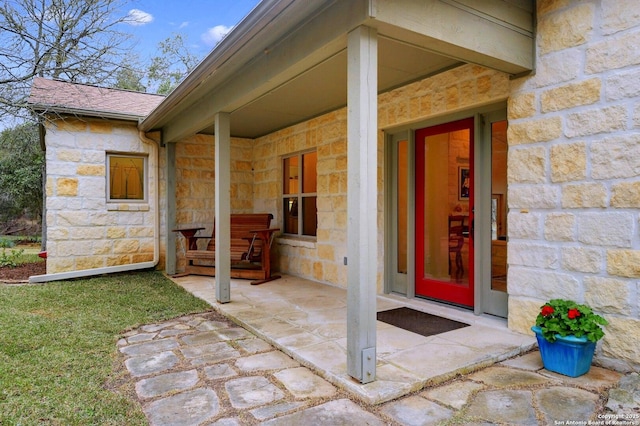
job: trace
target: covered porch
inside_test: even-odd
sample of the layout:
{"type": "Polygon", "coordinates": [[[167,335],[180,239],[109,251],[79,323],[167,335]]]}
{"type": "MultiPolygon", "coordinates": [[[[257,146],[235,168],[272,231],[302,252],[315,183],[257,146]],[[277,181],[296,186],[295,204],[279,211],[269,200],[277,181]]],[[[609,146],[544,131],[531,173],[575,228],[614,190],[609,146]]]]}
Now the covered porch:
{"type": "MultiPolygon", "coordinates": [[[[287,313],[303,316],[302,322],[317,326],[316,310],[299,308],[329,298],[336,312],[325,313],[340,333],[319,338],[302,363],[317,361],[319,371],[363,392],[365,400],[382,400],[419,387],[435,377],[447,377],[449,366],[442,371],[436,366],[453,358],[467,359],[460,368],[491,362],[489,354],[476,355],[474,346],[467,355],[455,355],[467,346],[439,341],[444,349],[433,349],[428,339],[422,342],[428,346],[403,357],[404,369],[390,361],[398,351],[407,351],[417,343],[413,335],[404,343],[385,343],[384,328],[376,322],[376,309],[380,309],[379,283],[383,283],[386,257],[382,244],[384,235],[381,172],[385,160],[380,154],[383,126],[379,121],[378,96],[469,63],[510,77],[533,70],[533,9],[531,1],[487,2],[462,1],[327,1],[264,0],[239,24],[159,107],[152,111],[138,127],[145,132],[159,131],[165,154],[166,176],[165,200],[166,272],[176,273],[176,235],[170,230],[182,226],[177,166],[181,160],[177,146],[194,135],[215,135],[213,162],[217,286],[204,284],[209,302],[218,304],[222,312],[248,311],[236,319],[257,332],[254,315],[272,312],[275,317],[262,317],[266,331],[283,322],[301,328],[291,319],[278,317],[287,313]],[[336,179],[343,179],[345,215],[337,226],[327,226],[324,219],[333,213],[318,214],[317,239],[301,241],[317,247],[338,238],[345,243],[331,253],[331,268],[345,272],[340,282],[344,289],[309,290],[283,279],[263,291],[229,279],[229,226],[234,138],[258,141],[311,119],[345,111],[345,129],[336,126],[327,136],[339,135],[336,146],[345,147],[346,171],[336,179]],[[416,365],[424,365],[424,372],[416,373],[416,365]],[[273,300],[273,306],[255,306],[273,300]],[[287,307],[273,309],[283,302],[287,307]],[[368,392],[379,396],[366,398],[368,392]]],[[[250,168],[252,174],[263,178],[251,191],[252,212],[273,212],[276,224],[283,224],[282,185],[277,175],[288,140],[264,150],[273,164],[265,166],[263,158],[255,158],[250,168]]],[[[477,95],[456,87],[438,92],[436,103],[443,111],[417,108],[413,117],[396,122],[395,126],[496,101],[480,89],[477,95]]],[[[330,192],[317,187],[318,203],[328,210],[330,192]]],[[[487,336],[487,352],[502,346],[500,338],[487,336]]],[[[406,101],[419,107],[420,101],[403,92],[406,101]]],[[[285,336],[264,336],[274,343],[285,336]]],[[[306,138],[318,145],[323,136],[306,138]]],[[[202,185],[193,185],[193,193],[202,192],[202,185]]],[[[337,159],[317,163],[325,168],[337,159]]],[[[473,341],[465,334],[459,342],[473,341]]],[[[210,212],[200,212],[193,217],[202,217],[210,212]]]]}
{"type": "Polygon", "coordinates": [[[376,320],[377,350],[377,376],[375,381],[363,385],[347,373],[347,298],[345,289],[291,276],[284,276],[280,279],[260,286],[253,286],[246,280],[231,279],[232,302],[224,304],[216,303],[215,278],[190,275],[172,280],[196,296],[208,302],[227,317],[257,335],[340,388],[344,389],[366,403],[375,404],[391,400],[433,384],[441,383],[455,377],[484,367],[527,351],[535,347],[535,338],[508,331],[505,320],[486,315],[477,316],[470,311],[420,299],[412,299],[391,295],[377,295],[376,310],[381,311],[404,306],[469,324],[469,326],[441,334],[425,337],[376,320]]]}

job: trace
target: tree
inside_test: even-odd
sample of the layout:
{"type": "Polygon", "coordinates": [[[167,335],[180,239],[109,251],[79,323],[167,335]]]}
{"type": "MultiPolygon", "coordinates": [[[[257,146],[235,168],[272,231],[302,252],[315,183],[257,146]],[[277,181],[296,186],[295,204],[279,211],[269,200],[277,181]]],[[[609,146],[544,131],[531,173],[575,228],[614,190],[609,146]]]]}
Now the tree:
{"type": "Polygon", "coordinates": [[[120,66],[120,58],[126,53],[130,36],[117,30],[118,23],[133,23],[135,18],[128,16],[118,16],[118,11],[127,0],[6,0],[0,3],[0,110],[0,120],[8,115],[31,118],[26,108],[26,100],[33,77],[40,76],[68,81],[102,85],[112,80],[120,66]]]}
{"type": "Polygon", "coordinates": [[[148,77],[149,85],[155,89],[154,92],[160,94],[168,94],[177,86],[184,77],[196,67],[200,60],[200,58],[189,51],[187,44],[187,37],[179,32],[174,34],[158,44],[158,48],[160,55],[152,58],[148,71],[148,77]]]}
{"type": "Polygon", "coordinates": [[[44,153],[40,146],[38,128],[36,124],[27,123],[2,131],[0,136],[0,222],[12,219],[26,213],[33,218],[40,219],[43,205],[43,195],[42,180],[44,164],[44,153]]]}
{"type": "Polygon", "coordinates": [[[146,86],[142,83],[145,77],[145,73],[139,63],[137,56],[131,56],[133,57],[128,57],[123,60],[121,68],[117,72],[115,77],[114,88],[129,90],[140,92],[146,92],[146,86]]]}

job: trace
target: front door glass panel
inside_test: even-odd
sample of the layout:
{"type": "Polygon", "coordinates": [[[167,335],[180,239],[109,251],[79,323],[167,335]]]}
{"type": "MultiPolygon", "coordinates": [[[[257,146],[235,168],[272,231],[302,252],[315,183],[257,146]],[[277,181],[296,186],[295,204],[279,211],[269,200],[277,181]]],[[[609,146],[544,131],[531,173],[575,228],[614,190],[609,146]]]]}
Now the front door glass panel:
{"type": "Polygon", "coordinates": [[[416,134],[416,294],[465,306],[473,306],[473,136],[474,122],[472,118],[418,130],[416,134]]]}
{"type": "Polygon", "coordinates": [[[397,259],[397,263],[398,273],[406,274],[408,267],[408,225],[407,220],[408,198],[408,183],[407,179],[408,173],[408,141],[400,141],[397,146],[397,168],[398,172],[397,187],[397,234],[398,238],[397,259]]]}
{"type": "Polygon", "coordinates": [[[507,252],[507,189],[507,120],[491,122],[491,144],[492,148],[491,155],[492,172],[491,233],[492,244],[491,255],[491,290],[506,292],[507,264],[506,260],[507,252]]]}

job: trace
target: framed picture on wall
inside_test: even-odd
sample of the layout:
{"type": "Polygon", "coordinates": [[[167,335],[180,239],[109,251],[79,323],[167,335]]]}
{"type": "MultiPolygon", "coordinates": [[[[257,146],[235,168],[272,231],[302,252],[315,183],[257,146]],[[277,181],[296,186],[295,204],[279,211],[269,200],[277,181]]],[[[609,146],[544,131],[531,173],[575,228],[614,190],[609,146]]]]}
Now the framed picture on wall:
{"type": "Polygon", "coordinates": [[[459,167],[458,174],[459,181],[458,182],[458,200],[469,200],[470,194],[470,169],[466,167],[459,167]]]}

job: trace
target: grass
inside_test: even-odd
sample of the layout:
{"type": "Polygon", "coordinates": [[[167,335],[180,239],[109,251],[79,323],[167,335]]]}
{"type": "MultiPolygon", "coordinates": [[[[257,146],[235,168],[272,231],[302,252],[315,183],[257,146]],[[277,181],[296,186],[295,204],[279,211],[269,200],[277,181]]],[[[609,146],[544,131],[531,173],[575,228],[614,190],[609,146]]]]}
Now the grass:
{"type": "Polygon", "coordinates": [[[0,266],[5,266],[4,263],[10,264],[21,265],[27,263],[33,263],[44,262],[44,260],[38,256],[39,250],[34,252],[33,249],[16,248],[12,249],[0,248],[0,266]]]}
{"type": "Polygon", "coordinates": [[[140,272],[86,279],[25,286],[0,286],[0,425],[28,425],[37,424],[60,425],[123,425],[148,424],[139,405],[124,392],[110,390],[127,374],[118,370],[116,342],[124,332],[143,324],[157,322],[190,313],[205,311],[210,308],[208,304],[185,291],[158,272],[140,272]]]}
{"type": "Polygon", "coordinates": [[[41,250],[41,246],[36,238],[7,236],[0,236],[0,267],[5,266],[17,266],[26,263],[44,262],[44,260],[37,255],[41,250]]]}

